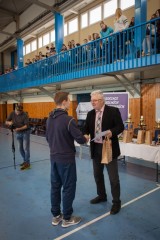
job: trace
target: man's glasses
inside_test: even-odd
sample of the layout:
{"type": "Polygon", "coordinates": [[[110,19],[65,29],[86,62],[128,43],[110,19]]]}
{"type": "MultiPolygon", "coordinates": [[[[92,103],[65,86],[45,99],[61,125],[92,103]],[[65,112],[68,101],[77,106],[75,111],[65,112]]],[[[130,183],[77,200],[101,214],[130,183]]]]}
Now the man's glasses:
{"type": "Polygon", "coordinates": [[[94,99],[89,102],[93,103],[96,102],[103,100],[101,99],[94,99]]]}

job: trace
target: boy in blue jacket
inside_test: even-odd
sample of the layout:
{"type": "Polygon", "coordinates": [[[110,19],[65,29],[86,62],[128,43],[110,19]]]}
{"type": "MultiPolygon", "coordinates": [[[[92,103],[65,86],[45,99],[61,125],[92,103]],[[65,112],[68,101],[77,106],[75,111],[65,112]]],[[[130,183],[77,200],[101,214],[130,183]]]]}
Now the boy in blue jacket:
{"type": "Polygon", "coordinates": [[[75,121],[67,112],[69,108],[70,104],[69,93],[65,92],[57,92],[54,98],[55,103],[57,108],[51,113],[47,121],[46,130],[46,138],[49,144],[50,151],[51,169],[51,211],[53,215],[52,224],[55,226],[62,222],[62,227],[68,227],[77,224],[81,221],[81,217],[72,216],[73,210],[72,204],[75,197],[76,185],[77,178],[76,171],[75,155],[76,151],[75,149],[74,140],[81,144],[86,143],[87,139],[83,135],[79,129],[75,121]],[[61,198],[62,196],[63,215],[61,209],[61,198]],[[61,197],[61,189],[63,186],[62,195],[61,197]]]}

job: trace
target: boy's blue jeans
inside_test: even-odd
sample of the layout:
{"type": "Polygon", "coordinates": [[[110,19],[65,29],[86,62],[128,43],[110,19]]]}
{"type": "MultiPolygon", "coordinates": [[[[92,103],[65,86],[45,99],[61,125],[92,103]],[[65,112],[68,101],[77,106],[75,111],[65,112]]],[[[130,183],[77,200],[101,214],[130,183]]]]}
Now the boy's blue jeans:
{"type": "Polygon", "coordinates": [[[26,163],[30,163],[30,130],[26,130],[22,131],[16,132],[16,137],[18,144],[18,148],[20,153],[22,157],[24,162],[26,163]]]}
{"type": "Polygon", "coordinates": [[[61,202],[62,200],[63,214],[63,218],[66,220],[70,219],[71,216],[73,211],[72,205],[75,197],[76,185],[77,176],[76,171],[76,164],[75,162],[71,163],[58,163],[51,160],[51,211],[54,217],[60,215],[61,211],[61,202]]]}

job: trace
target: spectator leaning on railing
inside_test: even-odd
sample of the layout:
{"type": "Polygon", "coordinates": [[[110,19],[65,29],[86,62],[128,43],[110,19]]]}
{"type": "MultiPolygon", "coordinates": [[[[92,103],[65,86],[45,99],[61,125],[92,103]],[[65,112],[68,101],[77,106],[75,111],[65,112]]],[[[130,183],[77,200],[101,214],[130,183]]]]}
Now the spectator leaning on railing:
{"type": "MultiPolygon", "coordinates": [[[[147,24],[146,31],[146,35],[144,39],[143,38],[142,49],[143,49],[142,53],[142,57],[146,55],[151,55],[152,53],[152,47],[154,47],[154,40],[156,36],[156,27],[155,22],[150,22],[152,23],[147,24]],[[148,49],[148,53],[147,51],[148,49]]],[[[150,20],[155,19],[156,17],[155,13],[154,15],[153,13],[150,20]]]]}
{"type": "Polygon", "coordinates": [[[101,30],[100,33],[101,38],[108,37],[112,32],[113,34],[113,28],[109,26],[107,26],[102,20],[100,23],[101,30]]]}

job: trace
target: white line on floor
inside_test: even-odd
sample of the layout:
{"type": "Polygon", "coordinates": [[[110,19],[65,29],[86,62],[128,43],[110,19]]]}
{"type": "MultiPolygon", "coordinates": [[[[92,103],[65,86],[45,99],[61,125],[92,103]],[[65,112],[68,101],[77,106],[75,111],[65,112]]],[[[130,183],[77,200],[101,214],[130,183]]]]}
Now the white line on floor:
{"type": "MultiPolygon", "coordinates": [[[[60,240],[65,238],[66,237],[67,237],[72,234],[90,225],[108,216],[109,214],[110,216],[110,212],[107,212],[107,213],[100,216],[96,218],[91,221],[90,221],[85,224],[84,224],[77,228],[69,232],[58,237],[52,240],[60,240]]],[[[160,186],[158,186],[158,187],[146,193],[139,196],[140,197],[135,198],[132,200],[122,205],[122,208],[127,206],[148,195],[160,189],[160,186]]]]}

